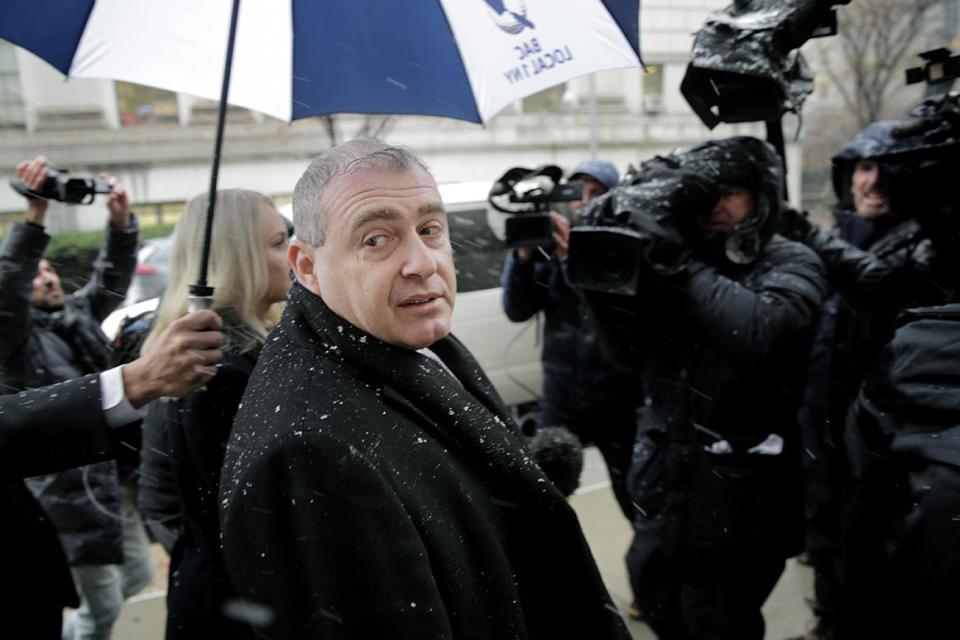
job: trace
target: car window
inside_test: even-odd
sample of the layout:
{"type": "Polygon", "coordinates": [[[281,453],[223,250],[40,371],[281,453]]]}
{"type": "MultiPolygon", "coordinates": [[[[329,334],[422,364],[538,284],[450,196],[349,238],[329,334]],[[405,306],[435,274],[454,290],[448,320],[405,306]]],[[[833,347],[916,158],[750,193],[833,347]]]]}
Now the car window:
{"type": "Polygon", "coordinates": [[[448,218],[457,276],[457,288],[460,293],[499,287],[500,274],[505,257],[505,249],[503,244],[494,234],[488,225],[486,209],[482,207],[460,209],[452,208],[448,209],[448,218]]]}

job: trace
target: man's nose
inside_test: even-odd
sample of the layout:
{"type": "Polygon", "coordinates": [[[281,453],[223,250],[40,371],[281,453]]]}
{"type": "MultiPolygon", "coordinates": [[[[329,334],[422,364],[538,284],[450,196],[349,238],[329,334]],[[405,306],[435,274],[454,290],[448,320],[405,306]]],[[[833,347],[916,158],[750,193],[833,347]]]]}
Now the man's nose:
{"type": "Polygon", "coordinates": [[[417,277],[426,278],[432,276],[437,270],[437,261],[431,248],[425,245],[419,234],[412,239],[406,242],[404,248],[404,260],[401,273],[404,277],[417,277]]]}

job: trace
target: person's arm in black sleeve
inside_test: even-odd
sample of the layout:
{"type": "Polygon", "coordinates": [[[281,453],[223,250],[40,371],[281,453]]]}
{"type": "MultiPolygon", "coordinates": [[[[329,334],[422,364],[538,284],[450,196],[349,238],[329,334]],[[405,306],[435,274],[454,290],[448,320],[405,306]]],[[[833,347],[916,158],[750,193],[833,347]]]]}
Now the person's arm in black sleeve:
{"type": "Polygon", "coordinates": [[[714,267],[694,261],[689,266],[690,275],[685,287],[685,307],[711,342],[746,363],[759,364],[776,355],[781,348],[791,347],[814,330],[825,289],[825,280],[821,263],[811,251],[797,244],[783,241],[776,253],[777,265],[759,277],[759,286],[750,288],[719,273],[714,267]]]}
{"type": "Polygon", "coordinates": [[[94,374],[45,387],[0,397],[0,480],[11,480],[53,472],[102,460],[112,457],[116,440],[106,422],[101,406],[101,395],[98,374],[94,374]]]}
{"type": "Polygon", "coordinates": [[[913,273],[923,265],[914,259],[920,247],[915,239],[905,237],[902,245],[881,255],[860,249],[829,232],[814,228],[804,237],[804,243],[816,253],[823,263],[830,283],[848,300],[866,304],[879,301],[878,297],[889,295],[892,289],[909,282],[913,273]]]}
{"type": "Polygon", "coordinates": [[[29,332],[29,316],[32,303],[32,282],[37,273],[38,267],[49,239],[42,225],[29,222],[18,222],[13,224],[0,245],[0,366],[5,363],[27,337],[29,332]]]}
{"type": "Polygon", "coordinates": [[[502,304],[507,317],[514,322],[524,322],[545,308],[551,279],[555,270],[559,268],[557,263],[552,260],[547,260],[536,253],[525,259],[517,256],[517,250],[511,250],[508,254],[501,276],[502,296],[502,304]]]}
{"type": "Polygon", "coordinates": [[[94,264],[94,268],[89,280],[85,286],[73,294],[73,298],[86,298],[91,314],[100,322],[120,305],[132,280],[136,265],[136,258],[139,236],[139,230],[136,217],[130,210],[127,194],[114,178],[110,180],[115,191],[109,196],[107,204],[110,216],[103,245],[94,264]]]}
{"type": "Polygon", "coordinates": [[[138,427],[135,414],[131,420],[114,410],[125,401],[134,410],[161,396],[182,396],[210,380],[215,372],[214,365],[220,360],[222,339],[220,318],[212,311],[202,310],[178,319],[158,338],[157,345],[151,352],[123,367],[20,393],[0,396],[0,480],[17,479],[72,468],[113,457],[116,446],[128,436],[127,429],[138,427]],[[114,381],[121,380],[115,387],[107,382],[115,372],[114,381]]]}

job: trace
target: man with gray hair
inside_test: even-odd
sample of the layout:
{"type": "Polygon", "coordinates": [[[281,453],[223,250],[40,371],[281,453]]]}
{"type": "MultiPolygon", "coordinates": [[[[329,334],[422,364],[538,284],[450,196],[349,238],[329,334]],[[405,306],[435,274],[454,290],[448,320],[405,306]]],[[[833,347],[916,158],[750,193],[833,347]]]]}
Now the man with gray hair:
{"type": "Polygon", "coordinates": [[[449,330],[456,283],[447,217],[435,182],[424,164],[409,150],[369,140],[346,142],[314,160],[296,186],[293,206],[297,236],[288,253],[297,280],[283,318],[262,352],[237,416],[221,477],[221,516],[226,564],[241,597],[258,605],[258,633],[270,638],[629,638],[627,632],[604,587],[572,509],[532,461],[507,410],[477,363],[449,330]]]}

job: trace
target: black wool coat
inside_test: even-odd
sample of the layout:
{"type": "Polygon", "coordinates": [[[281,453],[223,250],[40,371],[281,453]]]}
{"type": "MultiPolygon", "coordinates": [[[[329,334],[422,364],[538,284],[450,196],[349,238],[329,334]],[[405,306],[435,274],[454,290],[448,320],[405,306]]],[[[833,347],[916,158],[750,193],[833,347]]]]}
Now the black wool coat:
{"type": "Polygon", "coordinates": [[[262,638],[491,638],[629,638],[622,621],[604,587],[573,510],[534,464],[507,412],[478,364],[453,336],[431,346],[456,377],[425,355],[381,342],[338,317],[316,296],[296,284],[280,325],[268,339],[249,384],[228,445],[221,481],[221,519],[226,565],[242,598],[268,607],[274,623],[261,628],[262,638]]]}

